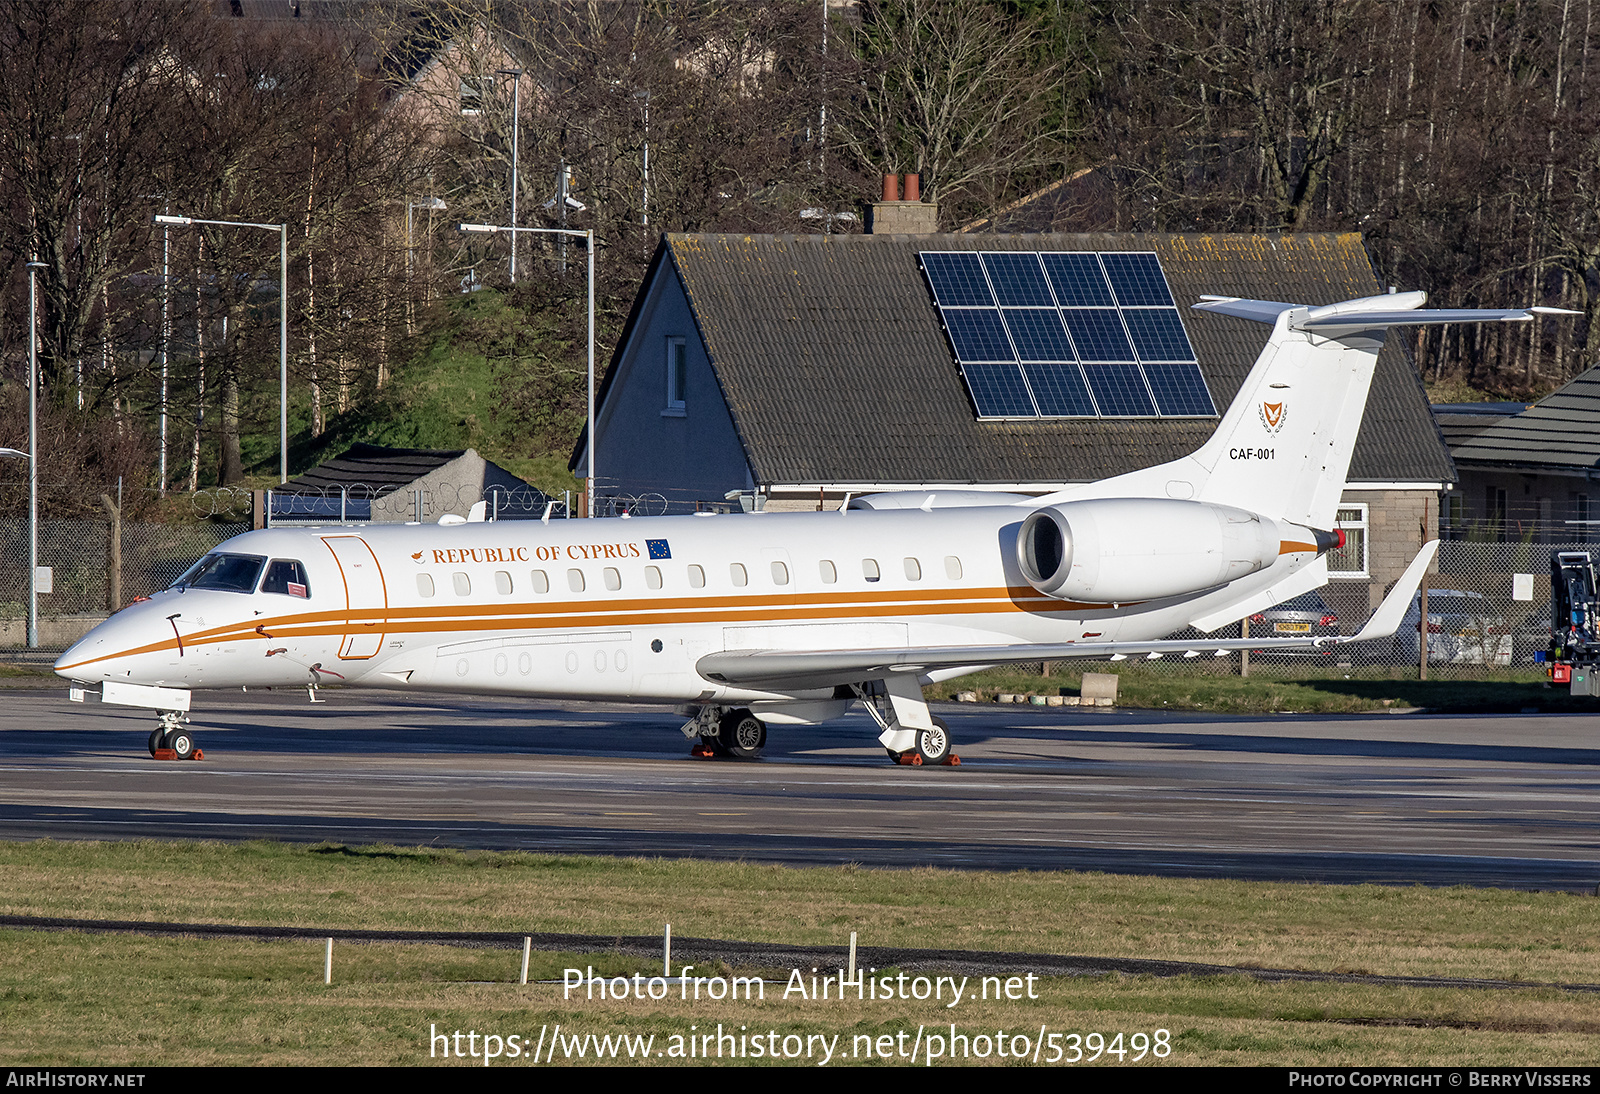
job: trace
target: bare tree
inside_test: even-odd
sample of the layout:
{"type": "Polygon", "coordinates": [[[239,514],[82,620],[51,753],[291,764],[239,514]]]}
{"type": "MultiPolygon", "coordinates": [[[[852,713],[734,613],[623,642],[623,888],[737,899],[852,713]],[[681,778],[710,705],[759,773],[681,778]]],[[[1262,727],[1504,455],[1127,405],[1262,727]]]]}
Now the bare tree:
{"type": "Polygon", "coordinates": [[[836,103],[837,139],[867,170],[920,172],[927,197],[944,203],[954,216],[971,205],[982,211],[992,207],[1014,176],[1062,159],[1065,121],[1057,97],[1069,71],[1066,58],[1049,52],[1042,22],[1010,16],[998,5],[978,2],[958,4],[929,0],[876,0],[864,5],[860,27],[848,36],[849,50],[836,50],[849,82],[856,90],[836,103]]]}

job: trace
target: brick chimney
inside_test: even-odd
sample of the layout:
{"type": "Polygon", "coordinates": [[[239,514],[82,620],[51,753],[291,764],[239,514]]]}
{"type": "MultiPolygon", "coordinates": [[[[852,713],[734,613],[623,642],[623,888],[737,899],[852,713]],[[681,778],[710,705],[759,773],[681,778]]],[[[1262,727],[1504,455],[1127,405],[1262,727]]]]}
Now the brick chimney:
{"type": "Polygon", "coordinates": [[[937,233],[938,203],[926,203],[920,200],[920,176],[913,173],[904,175],[904,196],[902,200],[900,175],[887,174],[883,178],[882,200],[873,204],[868,230],[872,234],[932,235],[937,233]]]}

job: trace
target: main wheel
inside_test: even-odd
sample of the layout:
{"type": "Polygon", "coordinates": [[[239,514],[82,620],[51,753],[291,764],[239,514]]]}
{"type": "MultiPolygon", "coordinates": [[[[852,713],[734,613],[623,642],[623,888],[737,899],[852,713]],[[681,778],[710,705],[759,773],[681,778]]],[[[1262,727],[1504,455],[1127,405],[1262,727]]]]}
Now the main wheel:
{"type": "Polygon", "coordinates": [[[187,729],[176,729],[167,734],[165,740],[165,747],[172,749],[178,759],[186,760],[191,758],[195,750],[195,743],[192,735],[187,729]]]}
{"type": "Polygon", "coordinates": [[[916,750],[924,764],[942,764],[949,755],[952,747],[951,737],[948,725],[943,719],[936,716],[932,718],[933,727],[919,731],[916,738],[916,750]]]}
{"type": "Polygon", "coordinates": [[[153,758],[157,751],[162,745],[163,730],[159,727],[152,731],[148,739],[148,749],[153,758]]]}
{"type": "Polygon", "coordinates": [[[741,759],[754,759],[759,755],[766,742],[766,726],[747,709],[742,709],[731,712],[723,717],[719,727],[719,740],[730,756],[741,759]]]}

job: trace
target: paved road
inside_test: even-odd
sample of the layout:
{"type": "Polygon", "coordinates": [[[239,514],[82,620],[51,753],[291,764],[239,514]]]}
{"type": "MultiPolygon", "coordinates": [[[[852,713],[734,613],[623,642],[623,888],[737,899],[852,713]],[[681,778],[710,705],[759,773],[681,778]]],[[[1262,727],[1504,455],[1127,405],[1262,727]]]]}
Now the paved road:
{"type": "Polygon", "coordinates": [[[310,706],[303,692],[200,695],[193,718],[204,761],[155,763],[144,749],[153,720],[141,710],[67,702],[64,692],[7,691],[0,701],[0,838],[281,838],[830,863],[998,868],[1075,868],[1167,875],[1593,889],[1600,880],[1600,715],[1279,717],[1234,719],[1150,712],[955,706],[946,709],[964,766],[913,770],[888,766],[863,714],[821,727],[774,728],[767,758],[757,763],[693,760],[671,712],[574,704],[326,692],[327,703],[310,706]]]}

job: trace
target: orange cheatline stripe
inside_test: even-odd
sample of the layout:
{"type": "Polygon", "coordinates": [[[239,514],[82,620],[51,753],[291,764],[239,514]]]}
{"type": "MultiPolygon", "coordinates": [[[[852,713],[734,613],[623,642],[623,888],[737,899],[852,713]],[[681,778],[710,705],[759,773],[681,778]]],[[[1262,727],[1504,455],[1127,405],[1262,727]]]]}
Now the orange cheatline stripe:
{"type": "MultiPolygon", "coordinates": [[[[314,612],[259,622],[251,620],[191,633],[184,640],[187,647],[222,644],[230,641],[346,635],[361,620],[371,620],[368,626],[382,626],[382,633],[427,633],[440,631],[541,630],[695,623],[758,623],[789,620],[846,620],[886,616],[965,615],[1004,612],[1056,613],[1103,609],[1107,606],[1057,600],[1026,586],[977,589],[856,593],[857,604],[816,604],[816,598],[800,594],[753,597],[674,598],[664,601],[632,600],[613,602],[554,602],[538,612],[535,604],[506,605],[485,616],[484,605],[314,612]]],[[[174,638],[62,666],[68,670],[113,658],[176,649],[174,638]]],[[[842,601],[853,594],[828,594],[828,600],[842,601]]]]}
{"type": "Polygon", "coordinates": [[[1317,549],[1315,544],[1296,541],[1280,541],[1279,555],[1303,552],[1316,553],[1317,549]]]}

